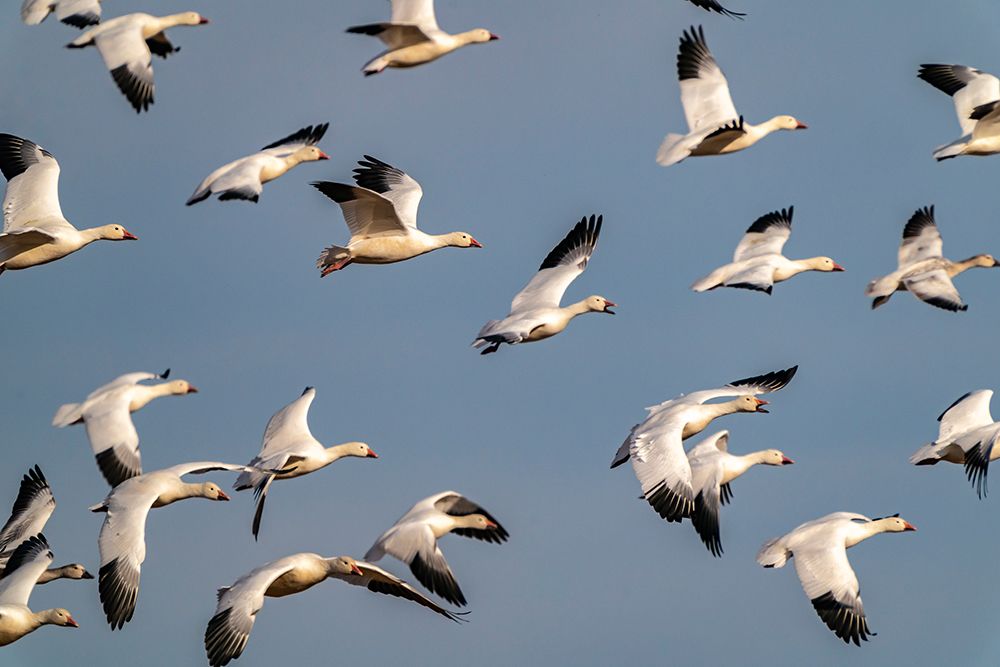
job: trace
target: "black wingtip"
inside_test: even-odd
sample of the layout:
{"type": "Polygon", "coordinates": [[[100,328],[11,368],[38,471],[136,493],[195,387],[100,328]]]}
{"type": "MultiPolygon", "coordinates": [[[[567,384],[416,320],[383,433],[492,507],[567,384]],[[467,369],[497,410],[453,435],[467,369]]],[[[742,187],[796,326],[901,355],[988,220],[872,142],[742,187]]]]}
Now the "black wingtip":
{"type": "Polygon", "coordinates": [[[169,377],[171,370],[172,369],[168,368],[163,371],[163,372],[159,374],[159,378],[162,379],[166,379],[169,377]]]}
{"type": "Polygon", "coordinates": [[[314,386],[306,386],[302,392],[301,395],[303,396],[307,393],[312,390],[314,390],[314,386]]]}

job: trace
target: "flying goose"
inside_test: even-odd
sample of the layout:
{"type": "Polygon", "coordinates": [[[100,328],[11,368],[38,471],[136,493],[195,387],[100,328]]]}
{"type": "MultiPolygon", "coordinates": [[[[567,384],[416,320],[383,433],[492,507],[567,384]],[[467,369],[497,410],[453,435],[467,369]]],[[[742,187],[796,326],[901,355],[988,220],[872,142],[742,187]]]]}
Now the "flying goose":
{"type": "Polygon", "coordinates": [[[1000,447],[994,447],[1000,435],[1000,423],[993,420],[990,410],[990,402],[994,391],[982,389],[967,393],[950,405],[938,418],[940,425],[937,439],[917,450],[910,458],[910,463],[917,465],[934,465],[941,461],[963,464],[967,478],[972,484],[980,498],[986,496],[988,467],[990,462],[1000,457],[1000,447]]]}
{"type": "Polygon", "coordinates": [[[898,252],[898,269],[886,276],[872,280],[868,285],[865,292],[866,296],[873,297],[872,310],[887,302],[895,291],[909,291],[919,299],[931,305],[954,312],[967,310],[968,306],[964,304],[951,279],[972,267],[990,268],[1000,266],[1000,262],[988,254],[980,254],[958,262],[942,258],[942,239],[934,220],[934,206],[918,209],[904,227],[902,239],[898,252]]]}
{"type": "Polygon", "coordinates": [[[60,608],[49,609],[39,612],[32,612],[27,605],[34,586],[54,558],[44,535],[39,533],[28,538],[17,547],[9,560],[0,580],[0,646],[8,645],[44,625],[55,625],[67,627],[79,627],[68,610],[60,608]]]}
{"type": "Polygon", "coordinates": [[[326,160],[330,157],[316,146],[323,137],[330,124],[325,123],[314,126],[307,126],[288,136],[266,146],[259,152],[228,163],[217,169],[204,179],[186,203],[189,206],[204,200],[215,193],[220,201],[240,199],[257,203],[264,184],[281,176],[302,162],[326,160]]]}
{"type": "Polygon", "coordinates": [[[162,17],[158,17],[143,13],[135,13],[113,18],[90,29],[68,44],[67,48],[84,48],[88,46],[96,46],[115,82],[137,113],[147,110],[154,102],[155,90],[151,56],[156,55],[164,59],[180,50],[171,43],[165,34],[166,29],[183,25],[190,26],[208,24],[209,20],[194,12],[186,12],[162,17]]]}
{"type": "Polygon", "coordinates": [[[762,406],[769,403],[755,396],[780,390],[791,381],[799,367],[794,367],[732,382],[722,388],[698,391],[647,408],[648,415],[645,420],[634,426],[616,453],[611,465],[614,468],[630,460],[643,492],[642,496],[661,517],[669,522],[680,522],[683,518],[690,517],[695,508],[695,493],[692,484],[692,471],[682,444],[683,440],[702,431],[715,419],[721,416],[741,412],[768,413],[762,406]],[[706,401],[726,397],[736,397],[721,403],[706,403],[706,401]]]}
{"type": "Polygon", "coordinates": [[[566,290],[585,269],[596,247],[604,216],[592,216],[581,219],[560,243],[546,256],[534,277],[514,298],[509,315],[501,320],[490,320],[481,329],[472,345],[482,349],[482,355],[496,352],[502,343],[513,344],[542,340],[562,332],[577,315],[592,312],[615,314],[610,308],[618,305],[602,296],[594,295],[565,307],[558,306],[566,290]]]}
{"type": "Polygon", "coordinates": [[[300,397],[274,414],[266,425],[261,452],[247,465],[250,469],[241,473],[233,487],[238,491],[253,488],[257,503],[252,528],[254,539],[258,536],[264,505],[270,485],[276,479],[290,479],[314,472],[344,457],[378,458],[377,454],[364,442],[352,442],[326,447],[313,437],[308,425],[308,412],[316,394],[315,387],[306,387],[300,397]],[[285,470],[280,473],[267,472],[271,470],[285,470]]]}
{"type": "Polygon", "coordinates": [[[152,385],[138,384],[144,380],[168,379],[170,369],[161,373],[138,372],[125,374],[91,392],[82,403],[61,405],[54,417],[52,425],[61,428],[71,425],[83,423],[99,468],[106,481],[113,487],[130,478],[142,474],[141,457],[139,449],[139,437],[130,415],[158,397],[196,393],[197,389],[184,379],[152,385]]]}
{"type": "Polygon", "coordinates": [[[446,33],[439,28],[435,17],[433,0],[392,0],[392,14],[389,22],[354,26],[347,29],[348,33],[376,36],[387,46],[386,50],[364,65],[362,70],[366,76],[376,74],[388,67],[411,67],[427,63],[469,44],[482,43],[500,39],[496,35],[485,29],[480,28],[453,35],[446,33]]]}
{"type": "Polygon", "coordinates": [[[44,21],[50,13],[55,13],[57,19],[63,23],[81,29],[100,22],[101,10],[100,0],[24,0],[21,9],[21,18],[26,25],[37,25],[44,21]]]}
{"type": "Polygon", "coordinates": [[[363,558],[367,561],[377,561],[388,554],[408,564],[413,575],[430,591],[456,606],[464,606],[468,603],[438,545],[438,539],[450,532],[463,536],[499,544],[507,541],[509,534],[490,513],[480,506],[454,491],[446,491],[426,498],[417,503],[388,530],[379,537],[363,558]]]}
{"type": "Polygon", "coordinates": [[[802,272],[809,271],[844,271],[843,267],[829,257],[821,256],[798,260],[790,260],[782,255],[782,249],[790,236],[794,206],[760,216],[747,230],[737,247],[731,263],[718,268],[692,285],[693,291],[702,292],[720,287],[740,288],[759,291],[771,294],[774,283],[784,281],[802,272]]]}
{"type": "Polygon", "coordinates": [[[454,621],[462,620],[460,615],[440,607],[402,580],[375,565],[344,556],[325,558],[315,553],[299,553],[269,562],[245,574],[230,586],[218,588],[216,612],[206,627],[204,641],[210,667],[221,667],[240,657],[245,648],[256,619],[263,606],[265,597],[282,597],[302,592],[327,579],[336,579],[354,585],[364,587],[373,592],[399,597],[412,601],[454,621]]]}
{"type": "Polygon", "coordinates": [[[353,263],[366,264],[387,264],[406,260],[445,247],[483,247],[467,232],[456,232],[440,235],[426,234],[417,228],[416,214],[423,193],[419,184],[405,172],[366,154],[353,173],[358,187],[329,181],[313,182],[313,186],[340,206],[351,235],[346,247],[332,245],[326,248],[317,261],[317,266],[324,277],[353,263]]]}
{"type": "Polygon", "coordinates": [[[110,224],[79,231],[64,218],[59,202],[58,194],[59,164],[51,153],[32,141],[8,134],[0,134],[0,170],[8,181],[2,205],[4,221],[3,233],[0,233],[0,275],[6,270],[20,270],[58,260],[98,240],[133,240],[137,238],[120,225],[110,224]]]}
{"type": "Polygon", "coordinates": [[[671,166],[690,156],[717,155],[734,152],[748,148],[774,131],[806,129],[806,125],[790,115],[776,116],[758,125],[747,124],[737,112],[731,98],[726,78],[708,47],[701,27],[691,27],[681,38],[677,64],[681,93],[681,100],[689,130],[688,135],[668,134],[658,150],[656,161],[663,166],[671,166]]]}
{"type": "Polygon", "coordinates": [[[961,65],[933,64],[922,64],[917,76],[953,98],[963,137],[934,150],[933,156],[939,161],[963,155],[990,155],[1000,152],[1000,79],[993,75],[974,68],[961,65]]]}
{"type": "Polygon", "coordinates": [[[101,564],[98,577],[99,596],[111,630],[120,629],[132,619],[137,600],[140,576],[140,567],[145,558],[145,521],[150,509],[162,507],[187,498],[203,498],[215,501],[228,501],[229,497],[214,483],[184,483],[181,478],[186,475],[196,475],[214,471],[247,471],[248,466],[206,461],[182,464],[129,478],[114,488],[102,502],[90,507],[91,512],[106,512],[99,537],[101,564]]]}
{"type": "MultiPolygon", "coordinates": [[[[22,478],[18,494],[15,500],[10,517],[0,530],[0,578],[16,550],[24,541],[41,532],[54,510],[56,503],[50,487],[39,466],[35,465],[22,478]]],[[[37,584],[43,584],[58,579],[94,579],[82,564],[73,563],[59,567],[47,569],[40,574],[37,584]]]]}
{"type": "Polygon", "coordinates": [[[730,483],[756,465],[785,466],[795,462],[778,449],[770,449],[752,452],[744,455],[733,455],[728,452],[729,430],[724,430],[709,436],[688,451],[687,456],[692,476],[692,487],[695,495],[691,521],[701,540],[714,556],[721,557],[723,550],[721,544],[719,521],[720,506],[731,502],[732,494],[730,483]]]}
{"type": "Polygon", "coordinates": [[[695,6],[706,10],[742,20],[747,15],[744,13],[734,12],[729,10],[724,7],[716,0],[687,0],[695,6]]]}
{"type": "Polygon", "coordinates": [[[804,523],[782,537],[770,540],[764,544],[757,556],[757,562],[766,568],[783,567],[789,558],[794,558],[797,573],[803,588],[821,619],[843,642],[860,646],[860,640],[867,641],[869,635],[877,634],[869,629],[860,594],[859,582],[848,560],[845,550],[878,533],[913,531],[917,529],[896,514],[890,517],[871,519],[860,514],[845,512],[836,512],[818,519],[804,523]]]}

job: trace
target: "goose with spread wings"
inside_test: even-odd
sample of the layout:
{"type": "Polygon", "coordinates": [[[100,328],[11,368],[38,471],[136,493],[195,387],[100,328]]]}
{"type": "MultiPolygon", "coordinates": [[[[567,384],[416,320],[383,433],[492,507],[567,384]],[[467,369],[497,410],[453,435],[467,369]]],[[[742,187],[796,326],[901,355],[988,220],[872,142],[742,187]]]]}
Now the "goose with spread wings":
{"type": "Polygon", "coordinates": [[[256,508],[252,526],[254,538],[258,537],[264,506],[269,488],[273,481],[300,477],[323,468],[344,457],[379,458],[367,443],[354,441],[327,447],[313,437],[308,424],[308,412],[317,392],[314,387],[306,387],[300,397],[274,414],[266,425],[261,452],[247,465],[256,468],[241,473],[233,487],[239,491],[253,488],[256,501],[256,508]],[[284,471],[279,473],[269,472],[274,470],[284,471]]]}
{"type": "Polygon", "coordinates": [[[61,209],[58,194],[59,164],[51,153],[32,141],[9,134],[0,133],[0,169],[7,181],[3,202],[3,231],[0,235],[0,275],[6,270],[19,270],[48,263],[63,258],[98,240],[133,240],[137,238],[119,224],[109,224],[79,231],[65,219],[61,209]]]}
{"type": "Polygon", "coordinates": [[[799,260],[791,260],[782,255],[782,249],[790,236],[794,206],[760,216],[747,230],[736,249],[731,263],[718,268],[692,285],[693,291],[702,292],[722,287],[742,288],[771,294],[774,284],[786,280],[805,271],[816,271],[827,272],[844,271],[843,267],[829,257],[820,256],[799,260]]]}
{"type": "Polygon", "coordinates": [[[915,531],[915,526],[897,516],[870,519],[864,515],[846,512],[836,512],[801,525],[785,535],[764,544],[757,556],[757,562],[766,568],[782,568],[790,558],[794,558],[797,575],[816,612],[827,626],[844,642],[858,644],[874,634],[869,627],[861,599],[859,581],[848,560],[845,550],[879,533],[915,531]]]}
{"type": "Polygon", "coordinates": [[[51,563],[54,557],[44,536],[40,533],[29,537],[18,546],[8,561],[6,568],[0,578],[0,647],[14,642],[44,625],[54,625],[66,627],[80,627],[67,609],[60,608],[49,609],[39,612],[32,612],[28,605],[31,593],[36,583],[51,563]]]}
{"type": "Polygon", "coordinates": [[[641,485],[642,497],[667,522],[678,522],[692,515],[695,508],[695,495],[691,467],[683,447],[683,440],[702,431],[715,419],[724,415],[742,412],[768,413],[761,407],[769,402],[755,397],[779,390],[788,385],[799,367],[795,366],[788,369],[734,381],[722,388],[698,391],[647,408],[648,414],[645,420],[634,426],[615,454],[611,469],[631,460],[634,472],[641,485]],[[709,403],[712,399],[734,397],[730,401],[709,403]]]}
{"type": "MultiPolygon", "coordinates": [[[[35,465],[23,477],[9,518],[0,530],[0,578],[16,550],[24,541],[41,532],[54,511],[56,504],[51,488],[39,466],[35,465]]],[[[72,563],[61,567],[49,568],[42,572],[37,583],[42,584],[58,579],[94,579],[82,564],[72,563]]]]}
{"type": "Polygon", "coordinates": [[[388,530],[379,537],[365,555],[365,561],[377,561],[388,554],[409,565],[411,571],[418,581],[430,591],[456,606],[466,606],[466,599],[439,547],[438,540],[450,532],[463,536],[498,544],[505,542],[509,536],[507,530],[485,509],[454,491],[446,491],[426,498],[416,504],[388,530]]]}
{"type": "Polygon", "coordinates": [[[353,173],[357,186],[325,181],[311,183],[314,187],[339,205],[352,237],[346,246],[331,245],[324,250],[316,264],[324,277],[353,263],[366,264],[387,264],[406,260],[444,247],[481,248],[481,244],[466,232],[454,232],[441,235],[427,234],[417,228],[417,211],[423,192],[420,184],[403,171],[366,154],[353,173]]]}
{"type": "Polygon", "coordinates": [[[951,280],[971,267],[992,268],[1000,266],[999,262],[990,254],[981,254],[956,262],[947,259],[942,256],[943,242],[934,218],[934,206],[917,209],[905,226],[898,252],[898,269],[886,276],[872,280],[866,288],[865,295],[873,298],[872,310],[888,302],[895,291],[909,291],[917,298],[933,306],[954,312],[963,311],[968,309],[951,280]]]}
{"type": "Polygon", "coordinates": [[[346,556],[326,558],[314,553],[299,553],[272,561],[252,570],[238,579],[232,585],[218,589],[216,612],[208,623],[203,639],[210,667],[223,667],[242,655],[258,615],[262,608],[266,597],[282,597],[302,592],[327,579],[336,579],[377,593],[399,597],[416,603],[453,621],[462,621],[461,614],[444,609],[423,595],[407,583],[375,565],[346,556]]]}
{"type": "Polygon", "coordinates": [[[144,381],[168,378],[170,369],[160,373],[136,372],[125,374],[91,392],[83,402],[62,405],[54,416],[53,425],[60,428],[83,423],[99,469],[109,485],[113,487],[130,478],[142,473],[139,437],[131,416],[157,397],[197,393],[197,389],[187,381],[182,379],[151,385],[139,384],[144,381]]]}
{"type": "Polygon", "coordinates": [[[427,63],[467,45],[498,40],[498,36],[485,29],[479,28],[452,35],[441,30],[436,21],[433,0],[392,0],[392,11],[390,21],[386,22],[354,26],[347,29],[347,33],[362,34],[377,37],[387,46],[386,50],[364,65],[362,70],[366,76],[376,74],[388,67],[403,68],[416,66],[427,63]]]}
{"type": "Polygon", "coordinates": [[[101,0],[24,0],[21,9],[21,18],[26,25],[37,25],[44,21],[49,15],[54,13],[57,19],[67,25],[81,29],[100,23],[101,11],[101,0]]]}
{"type": "Polygon", "coordinates": [[[182,464],[132,477],[115,487],[103,501],[89,508],[93,512],[105,512],[105,517],[98,540],[101,559],[98,581],[99,596],[111,630],[120,629],[132,619],[137,602],[140,579],[140,567],[145,558],[145,522],[150,509],[162,507],[187,498],[203,498],[215,501],[228,501],[229,497],[214,482],[186,483],[181,478],[187,475],[198,475],[214,471],[247,471],[249,466],[207,461],[182,464]]]}
{"type": "Polygon", "coordinates": [[[918,77],[953,98],[959,124],[962,131],[962,137],[933,151],[933,155],[938,162],[963,155],[983,156],[1000,153],[1000,80],[992,74],[967,66],[951,64],[922,64],[918,73],[918,77]]]}
{"type": "Polygon", "coordinates": [[[784,466],[794,464],[793,460],[777,449],[761,450],[742,455],[729,454],[728,446],[730,437],[728,430],[724,430],[707,437],[688,451],[687,456],[692,473],[692,486],[695,494],[693,510],[690,517],[694,528],[705,545],[714,556],[721,557],[723,551],[721,543],[719,515],[721,506],[730,502],[732,498],[731,482],[742,475],[755,465],[784,466]]]}
{"type": "Polygon", "coordinates": [[[987,490],[987,476],[990,463],[1000,457],[1000,448],[996,445],[1000,436],[1000,422],[996,422],[991,415],[990,404],[994,391],[983,389],[967,393],[950,405],[938,418],[940,425],[937,439],[917,450],[910,458],[910,463],[920,466],[936,464],[941,461],[963,465],[967,477],[980,498],[985,497],[987,490]]]}
{"type": "Polygon", "coordinates": [[[728,82],[710,50],[701,27],[692,27],[681,37],[677,65],[682,104],[689,129],[688,134],[668,134],[658,150],[656,161],[663,166],[671,166],[690,156],[718,155],[739,151],[750,147],[774,131],[806,129],[806,125],[790,115],[779,115],[757,125],[745,122],[743,116],[737,113],[729,92],[728,82]]]}
{"type": "Polygon", "coordinates": [[[257,203],[263,188],[263,184],[276,179],[301,163],[329,159],[328,155],[316,146],[326,133],[329,123],[307,126],[288,136],[266,146],[258,152],[226,164],[214,171],[202,181],[185,204],[189,206],[202,201],[213,195],[218,195],[219,201],[234,200],[243,200],[257,203]]]}
{"type": "Polygon", "coordinates": [[[595,249],[604,217],[592,215],[581,219],[560,243],[546,256],[534,277],[514,298],[509,315],[501,320],[491,320],[483,326],[472,345],[477,348],[484,348],[480,354],[495,353],[504,342],[511,345],[542,340],[562,332],[573,318],[584,313],[597,312],[615,315],[611,308],[618,305],[602,296],[594,295],[565,307],[560,307],[560,302],[569,285],[584,272],[595,249]]]}
{"type": "Polygon", "coordinates": [[[155,89],[152,64],[152,54],[164,58],[181,50],[172,44],[165,34],[167,29],[177,26],[191,26],[207,24],[209,20],[194,12],[185,12],[166,16],[158,17],[143,13],[135,13],[113,18],[90,29],[68,44],[67,48],[75,49],[96,46],[115,83],[137,113],[148,110],[153,103],[155,89]]]}

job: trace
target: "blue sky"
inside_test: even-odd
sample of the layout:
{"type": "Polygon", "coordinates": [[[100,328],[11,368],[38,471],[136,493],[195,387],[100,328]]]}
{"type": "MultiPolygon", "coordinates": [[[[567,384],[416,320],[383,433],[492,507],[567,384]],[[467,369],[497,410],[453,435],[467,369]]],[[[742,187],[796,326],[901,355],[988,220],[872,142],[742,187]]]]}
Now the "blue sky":
{"type": "MultiPolygon", "coordinates": [[[[1000,8],[993,2],[827,3],[729,1],[746,22],[708,14],[678,0],[501,2],[438,0],[438,20],[447,31],[486,26],[503,40],[465,49],[421,68],[363,78],[358,69],[381,49],[377,40],[343,33],[345,27],[387,19],[388,2],[299,0],[293,10],[262,2],[154,3],[108,0],[104,14],[199,10],[214,22],[170,31],[182,52],[156,64],[156,105],[138,117],[115,88],[97,53],[62,49],[77,33],[53,21],[27,28],[11,4],[0,28],[2,130],[37,140],[60,159],[62,209],[79,228],[118,222],[141,238],[136,244],[96,244],[61,262],[0,277],[5,314],[4,451],[0,496],[12,502],[21,474],[39,462],[60,503],[46,531],[59,563],[81,561],[96,572],[99,517],[85,510],[106,493],[82,430],[49,427],[54,410],[124,371],[172,369],[202,393],[158,400],[135,416],[147,470],[201,458],[243,462],[255,455],[268,416],[313,384],[312,431],[324,443],[367,440],[382,458],[344,461],[308,478],[273,486],[259,544],[250,537],[251,497],[243,493],[226,505],[193,500],[151,513],[137,616],[122,632],[109,632],[92,582],[57,582],[35,590],[33,608],[69,607],[82,629],[46,628],[4,650],[4,664],[205,664],[201,636],[214,608],[214,590],[268,560],[299,551],[358,555],[417,499],[455,488],[487,507],[512,533],[504,546],[448,537],[441,544],[470,602],[471,622],[461,628],[412,605],[331,581],[297,597],[266,602],[240,667],[284,661],[427,665],[605,664],[671,660],[687,664],[996,664],[1000,646],[993,630],[997,604],[988,580],[998,547],[993,498],[978,502],[958,466],[909,467],[908,454],[935,435],[939,412],[967,390],[997,387],[998,272],[973,271],[956,282],[971,309],[955,316],[901,295],[875,313],[862,293],[867,280],[893,269],[901,227],[916,208],[933,203],[950,258],[1000,250],[994,198],[1000,157],[933,162],[931,150],[959,136],[951,101],[915,76],[921,62],[961,63],[1000,72],[995,46],[1000,8]],[[689,525],[667,525],[642,503],[630,469],[607,470],[610,457],[647,404],[795,363],[801,368],[792,385],[773,397],[772,413],[724,418],[735,453],[777,446],[798,462],[791,468],[754,470],[734,484],[735,500],[722,515],[723,559],[712,559],[689,525]],[[425,188],[419,221],[426,232],[471,231],[484,250],[445,250],[392,267],[355,266],[322,280],[312,263],[324,246],[348,239],[339,210],[307,184],[314,179],[346,181],[363,152],[404,168],[425,188]],[[816,617],[791,568],[771,572],[753,562],[759,544],[805,521],[838,509],[878,516],[899,511],[919,532],[876,537],[850,552],[875,638],[860,649],[841,644],[816,617]],[[774,135],[748,152],[660,169],[653,157],[665,133],[685,129],[674,68],[678,37],[691,24],[702,24],[740,110],[751,123],[787,112],[809,124],[809,131],[774,135]],[[567,302],[598,292],[621,304],[616,317],[582,316],[559,338],[481,358],[467,346],[485,320],[505,314],[511,298],[575,221],[591,213],[605,214],[602,240],[587,272],[568,290],[567,302]],[[832,255],[847,273],[807,274],[777,287],[772,297],[738,290],[693,294],[690,283],[728,259],[743,230],[759,215],[791,204],[797,208],[788,256],[832,255]],[[266,188],[259,204],[207,202],[188,209],[182,204],[208,171],[306,125],[328,121],[327,162],[302,166],[266,188]]],[[[209,475],[228,489],[232,475],[209,475]]]]}

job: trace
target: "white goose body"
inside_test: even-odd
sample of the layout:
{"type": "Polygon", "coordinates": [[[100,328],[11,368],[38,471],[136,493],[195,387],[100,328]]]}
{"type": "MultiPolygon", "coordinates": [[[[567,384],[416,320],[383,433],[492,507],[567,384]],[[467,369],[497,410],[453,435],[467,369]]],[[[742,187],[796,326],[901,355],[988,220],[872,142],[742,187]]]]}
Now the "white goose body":
{"type": "Polygon", "coordinates": [[[401,68],[413,67],[433,61],[466,45],[497,40],[497,36],[482,28],[476,29],[453,35],[442,31],[438,26],[434,11],[433,0],[392,0],[392,14],[389,22],[349,27],[347,32],[378,37],[389,48],[364,65],[362,70],[366,76],[376,74],[388,67],[401,68]]]}
{"type": "Polygon", "coordinates": [[[153,385],[138,384],[144,381],[156,379],[166,379],[170,373],[168,369],[162,373],[137,372],[125,374],[91,392],[83,402],[61,405],[53,419],[53,425],[60,428],[81,423],[85,425],[87,436],[99,468],[109,485],[113,487],[125,480],[140,474],[142,470],[138,433],[130,416],[158,397],[197,393],[197,389],[185,380],[176,380],[153,385]]]}
{"type": "Polygon", "coordinates": [[[775,283],[784,281],[800,273],[812,270],[828,272],[845,270],[829,257],[816,257],[799,260],[790,260],[781,254],[784,245],[790,236],[794,206],[788,208],[766,214],[757,219],[747,230],[735,251],[732,263],[720,267],[704,278],[696,282],[692,287],[693,291],[701,292],[722,287],[734,287],[760,291],[770,294],[775,283]]]}
{"type": "Polygon", "coordinates": [[[300,397],[274,414],[267,423],[260,453],[247,465],[253,468],[240,474],[234,485],[236,491],[254,489],[257,504],[252,525],[253,536],[257,538],[268,491],[273,481],[300,477],[321,469],[345,457],[378,458],[377,454],[364,442],[352,442],[326,447],[313,436],[308,425],[308,412],[316,394],[315,387],[306,387],[300,397]]]}
{"type": "Polygon", "coordinates": [[[691,516],[692,523],[700,538],[712,554],[718,557],[722,555],[719,514],[721,506],[731,501],[732,491],[728,484],[756,465],[784,466],[795,463],[780,451],[773,449],[757,451],[742,455],[730,454],[728,450],[729,432],[725,430],[709,436],[688,451],[687,456],[692,475],[692,487],[695,495],[694,506],[691,516]]]}
{"type": "Polygon", "coordinates": [[[956,112],[963,136],[949,144],[936,148],[933,155],[939,161],[964,155],[983,156],[1000,153],[1000,79],[993,75],[974,68],[961,65],[933,64],[923,64],[917,76],[953,98],[956,112]]]}
{"type": "Polygon", "coordinates": [[[328,155],[315,146],[324,136],[329,124],[325,123],[315,126],[307,126],[288,136],[266,146],[257,153],[232,161],[215,170],[201,182],[185,204],[189,206],[204,200],[214,194],[219,196],[220,201],[240,199],[257,203],[264,184],[276,179],[303,162],[329,159],[328,155]]]}
{"type": "Polygon", "coordinates": [[[68,48],[83,48],[95,45],[116,84],[137,113],[148,110],[153,103],[155,89],[151,56],[155,54],[163,59],[178,51],[166,36],[165,31],[170,28],[183,25],[190,26],[206,24],[209,20],[194,12],[186,12],[160,17],[142,13],[135,13],[113,18],[90,29],[68,44],[68,48]]]}
{"type": "Polygon", "coordinates": [[[874,520],[860,514],[845,512],[836,512],[815,520],[804,523],[782,537],[770,540],[763,545],[757,556],[757,562],[766,568],[782,568],[790,558],[794,558],[796,571],[805,592],[819,616],[834,633],[846,643],[854,642],[857,646],[872,634],[868,626],[860,594],[860,585],[847,557],[847,549],[875,535],[885,532],[900,532],[917,530],[910,524],[896,515],[874,520]]]}
{"type": "Polygon", "coordinates": [[[19,545],[11,557],[0,581],[0,647],[14,642],[44,625],[56,625],[70,627],[79,627],[68,611],[61,608],[56,608],[34,613],[28,606],[31,593],[38,580],[53,560],[53,555],[44,536],[40,533],[28,538],[19,545]]]}
{"type": "Polygon", "coordinates": [[[757,125],[745,122],[734,106],[725,76],[708,47],[702,29],[692,27],[689,31],[685,31],[680,41],[677,68],[681,92],[681,100],[689,130],[687,135],[668,134],[659,149],[656,158],[660,166],[671,166],[690,156],[720,155],[745,150],[775,131],[804,129],[808,126],[791,116],[779,115],[757,125]]]}
{"type": "Polygon", "coordinates": [[[119,225],[111,224],[79,231],[65,219],[61,209],[58,195],[59,165],[51,153],[32,141],[8,134],[0,134],[0,170],[8,181],[2,205],[3,231],[0,235],[0,274],[7,270],[19,270],[41,265],[63,258],[98,240],[134,240],[137,238],[119,225]]]}
{"type": "Polygon", "coordinates": [[[617,305],[602,296],[594,295],[565,307],[559,305],[570,284],[583,273],[596,247],[604,217],[591,215],[589,219],[585,216],[544,259],[537,273],[512,301],[510,313],[501,320],[491,320],[482,327],[472,345],[477,348],[484,348],[480,354],[494,353],[505,343],[511,345],[542,340],[562,332],[576,316],[591,312],[615,313],[610,308],[617,305]]]}
{"type": "Polygon", "coordinates": [[[648,408],[648,418],[634,426],[615,454],[611,464],[611,469],[631,460],[634,472],[642,488],[642,496],[661,517],[669,522],[678,522],[690,516],[695,508],[695,492],[692,483],[692,470],[683,446],[683,440],[702,431],[713,420],[721,416],[738,412],[768,412],[760,407],[769,403],[755,396],[779,390],[789,383],[797,370],[796,366],[785,370],[735,381],[722,388],[693,392],[648,408]],[[726,397],[737,397],[718,404],[707,401],[726,397]]]}

